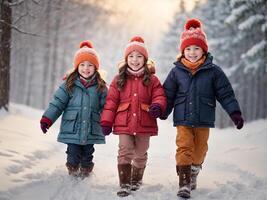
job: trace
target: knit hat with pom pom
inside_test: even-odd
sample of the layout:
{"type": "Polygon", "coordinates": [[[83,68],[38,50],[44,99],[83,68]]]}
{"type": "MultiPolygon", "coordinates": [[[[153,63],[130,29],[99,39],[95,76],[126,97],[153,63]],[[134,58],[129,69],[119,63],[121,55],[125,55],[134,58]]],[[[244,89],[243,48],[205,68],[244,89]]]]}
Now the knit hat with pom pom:
{"type": "Polygon", "coordinates": [[[202,29],[202,25],[200,21],[197,19],[189,19],[185,24],[184,28],[184,32],[181,34],[180,39],[180,50],[182,54],[184,50],[187,46],[193,45],[196,45],[200,47],[207,53],[208,51],[208,47],[207,42],[206,35],[202,29]]]}
{"type": "Polygon", "coordinates": [[[148,58],[148,52],[146,47],[144,43],[144,39],[143,38],[139,36],[134,36],[136,37],[133,37],[127,45],[124,52],[124,57],[126,61],[127,56],[133,51],[137,51],[143,55],[147,60],[148,58]]]}
{"type": "Polygon", "coordinates": [[[89,41],[84,41],[80,43],[80,49],[75,53],[74,58],[74,62],[73,60],[74,66],[74,68],[77,68],[80,63],[84,61],[88,61],[93,64],[94,64],[97,70],[99,69],[99,64],[100,62],[98,54],[93,48],[93,46],[91,42],[89,41]]]}

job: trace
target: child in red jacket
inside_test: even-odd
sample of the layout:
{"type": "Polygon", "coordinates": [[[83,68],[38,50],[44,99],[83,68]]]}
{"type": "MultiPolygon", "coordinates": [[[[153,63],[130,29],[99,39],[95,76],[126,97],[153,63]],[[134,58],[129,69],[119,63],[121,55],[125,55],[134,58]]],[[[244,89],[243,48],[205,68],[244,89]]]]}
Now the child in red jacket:
{"type": "Polygon", "coordinates": [[[121,190],[117,192],[117,195],[122,197],[130,194],[131,190],[136,190],[140,187],[147,160],[147,152],[149,145],[150,136],[157,135],[158,130],[156,118],[160,117],[165,110],[166,106],[166,99],[163,88],[159,80],[154,74],[154,70],[148,62],[148,52],[144,44],[144,40],[140,37],[134,37],[126,47],[124,53],[124,62],[119,69],[119,73],[112,82],[109,89],[106,102],[101,118],[101,124],[104,135],[110,135],[113,126],[113,133],[119,136],[118,167],[119,178],[121,190]]]}

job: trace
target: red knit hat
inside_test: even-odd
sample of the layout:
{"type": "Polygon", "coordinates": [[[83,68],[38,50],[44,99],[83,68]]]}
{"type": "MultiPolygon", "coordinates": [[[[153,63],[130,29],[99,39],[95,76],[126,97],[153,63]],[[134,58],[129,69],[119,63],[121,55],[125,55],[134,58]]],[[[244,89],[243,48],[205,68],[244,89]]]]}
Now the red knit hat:
{"type": "Polygon", "coordinates": [[[124,52],[124,57],[126,61],[127,56],[133,51],[135,50],[142,54],[147,60],[148,58],[148,52],[144,43],[144,39],[143,38],[139,36],[134,36],[136,37],[133,37],[127,45],[124,52]]]}
{"type": "Polygon", "coordinates": [[[185,24],[184,28],[184,32],[181,34],[180,39],[180,52],[183,53],[184,49],[188,46],[192,45],[196,45],[202,48],[204,50],[202,51],[208,52],[208,47],[207,42],[206,35],[202,29],[201,26],[202,26],[201,22],[197,19],[189,19],[185,24]]]}
{"type": "Polygon", "coordinates": [[[75,53],[74,58],[74,62],[73,60],[74,66],[74,68],[77,68],[80,63],[84,61],[88,61],[93,64],[95,65],[97,70],[99,69],[99,63],[100,63],[98,54],[93,48],[93,46],[91,42],[89,41],[84,41],[80,43],[80,49],[75,53]]]}

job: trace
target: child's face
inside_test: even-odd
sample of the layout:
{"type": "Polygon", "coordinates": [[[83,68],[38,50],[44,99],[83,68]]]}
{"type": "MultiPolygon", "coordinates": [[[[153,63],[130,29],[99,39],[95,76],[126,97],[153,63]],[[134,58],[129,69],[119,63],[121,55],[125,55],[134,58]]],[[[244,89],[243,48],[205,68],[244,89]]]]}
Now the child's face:
{"type": "Polygon", "coordinates": [[[184,50],[184,55],[186,59],[193,63],[196,62],[203,56],[204,52],[202,48],[198,46],[194,45],[191,45],[187,47],[184,50]]]}
{"type": "Polygon", "coordinates": [[[127,62],[128,66],[134,70],[136,70],[136,71],[143,67],[145,62],[145,58],[142,54],[137,51],[132,51],[127,57],[127,62]]]}
{"type": "Polygon", "coordinates": [[[79,74],[81,74],[84,78],[88,78],[94,74],[95,72],[95,65],[94,65],[88,61],[85,61],[81,62],[78,66],[78,70],[79,74]]]}

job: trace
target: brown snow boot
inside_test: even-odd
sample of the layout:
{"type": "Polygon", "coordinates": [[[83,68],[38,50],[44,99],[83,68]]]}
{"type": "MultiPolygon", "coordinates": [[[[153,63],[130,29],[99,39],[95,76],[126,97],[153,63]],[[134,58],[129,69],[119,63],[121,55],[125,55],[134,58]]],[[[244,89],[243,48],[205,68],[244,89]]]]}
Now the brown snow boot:
{"type": "Polygon", "coordinates": [[[117,193],[118,196],[120,197],[124,197],[128,196],[131,192],[130,182],[131,180],[131,171],[132,167],[131,164],[118,164],[118,169],[120,185],[120,189],[117,193]]]}
{"type": "Polygon", "coordinates": [[[199,173],[201,168],[202,168],[201,165],[192,165],[191,168],[191,190],[195,190],[197,187],[197,177],[199,173]]]}
{"type": "Polygon", "coordinates": [[[91,166],[87,167],[81,167],[80,170],[80,174],[81,178],[85,178],[89,176],[93,169],[94,165],[93,163],[91,166]]]}
{"type": "Polygon", "coordinates": [[[138,168],[134,166],[132,166],[132,171],[131,186],[131,190],[134,191],[138,190],[142,184],[142,180],[145,168],[138,168]]]}
{"type": "Polygon", "coordinates": [[[179,165],[181,166],[176,166],[177,173],[179,177],[179,189],[177,195],[178,196],[184,198],[190,198],[191,186],[190,184],[191,180],[191,165],[179,165]]]}
{"type": "Polygon", "coordinates": [[[75,167],[71,165],[68,163],[66,163],[66,166],[68,170],[68,172],[70,176],[74,176],[74,177],[78,176],[79,172],[78,173],[79,167],[80,166],[75,167]]]}

